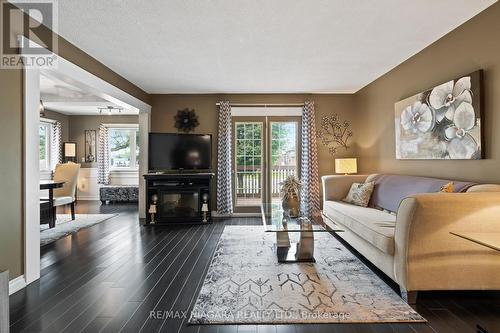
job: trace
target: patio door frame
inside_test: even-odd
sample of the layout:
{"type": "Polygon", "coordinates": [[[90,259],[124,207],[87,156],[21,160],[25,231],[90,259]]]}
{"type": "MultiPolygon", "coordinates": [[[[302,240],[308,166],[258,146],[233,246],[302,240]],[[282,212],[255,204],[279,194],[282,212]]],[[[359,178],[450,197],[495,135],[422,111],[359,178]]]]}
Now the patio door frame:
{"type": "Polygon", "coordinates": [[[232,129],[233,137],[231,142],[232,156],[232,175],[233,197],[233,211],[236,213],[256,213],[260,212],[260,206],[237,206],[237,188],[236,155],[236,142],[237,136],[236,127],[236,123],[262,123],[261,152],[262,155],[261,160],[261,194],[262,200],[265,200],[265,193],[264,188],[267,181],[266,177],[267,151],[266,147],[267,137],[267,128],[266,130],[267,122],[265,116],[232,116],[232,129]]]}
{"type": "Polygon", "coordinates": [[[266,140],[265,144],[266,148],[266,169],[264,170],[266,174],[265,195],[265,202],[272,202],[272,186],[271,182],[272,178],[272,163],[271,159],[272,143],[272,123],[289,122],[293,122],[297,123],[296,134],[296,161],[297,177],[300,178],[301,168],[301,162],[300,164],[302,146],[301,145],[301,132],[302,118],[299,116],[268,116],[266,120],[266,140]]]}
{"type": "Polygon", "coordinates": [[[261,206],[237,206],[236,162],[236,140],[237,136],[236,129],[236,123],[262,123],[262,141],[261,180],[262,202],[270,202],[272,199],[272,188],[271,184],[272,174],[272,170],[270,166],[271,162],[271,146],[272,142],[271,138],[272,134],[271,132],[272,128],[271,123],[278,122],[297,122],[296,142],[297,152],[296,150],[297,172],[297,176],[300,177],[300,171],[301,141],[300,137],[301,129],[301,116],[232,116],[232,129],[233,137],[231,142],[232,158],[232,175],[233,197],[233,208],[235,213],[260,213],[261,206]]]}

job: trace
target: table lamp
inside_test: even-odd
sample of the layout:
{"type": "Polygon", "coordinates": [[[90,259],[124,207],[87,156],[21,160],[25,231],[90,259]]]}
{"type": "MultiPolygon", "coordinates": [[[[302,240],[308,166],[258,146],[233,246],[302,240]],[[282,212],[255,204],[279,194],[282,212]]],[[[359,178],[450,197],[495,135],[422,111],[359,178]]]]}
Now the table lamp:
{"type": "Polygon", "coordinates": [[[338,159],[335,159],[335,171],[336,173],[348,175],[349,174],[353,174],[357,173],[357,159],[355,158],[342,158],[338,159]]]}
{"type": "Polygon", "coordinates": [[[76,161],[76,143],[74,142],[64,142],[63,147],[63,155],[65,162],[71,161],[74,162],[76,161]]]}

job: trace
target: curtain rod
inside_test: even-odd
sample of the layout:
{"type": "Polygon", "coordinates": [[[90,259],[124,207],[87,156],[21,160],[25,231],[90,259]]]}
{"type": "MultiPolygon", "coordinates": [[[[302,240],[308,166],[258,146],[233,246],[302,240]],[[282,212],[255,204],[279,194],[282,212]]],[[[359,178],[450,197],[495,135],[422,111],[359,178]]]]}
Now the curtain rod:
{"type": "MultiPolygon", "coordinates": [[[[229,104],[233,107],[303,107],[305,103],[291,103],[287,104],[285,103],[281,103],[275,104],[277,103],[265,103],[267,104],[261,103],[254,104],[248,103],[231,103],[229,104]]],[[[220,103],[216,103],[216,106],[220,106],[220,103]]]]}

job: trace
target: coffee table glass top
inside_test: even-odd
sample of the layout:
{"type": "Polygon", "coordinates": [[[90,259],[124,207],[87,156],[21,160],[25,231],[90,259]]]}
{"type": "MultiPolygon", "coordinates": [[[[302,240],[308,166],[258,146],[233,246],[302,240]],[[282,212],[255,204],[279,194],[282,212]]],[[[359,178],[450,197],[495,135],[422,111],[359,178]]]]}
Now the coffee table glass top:
{"type": "Polygon", "coordinates": [[[281,203],[265,203],[261,205],[263,226],[267,232],[301,232],[305,231],[316,232],[337,232],[344,231],[336,225],[332,226],[324,224],[321,216],[313,217],[307,217],[301,214],[296,218],[292,218],[284,214],[281,203]]]}

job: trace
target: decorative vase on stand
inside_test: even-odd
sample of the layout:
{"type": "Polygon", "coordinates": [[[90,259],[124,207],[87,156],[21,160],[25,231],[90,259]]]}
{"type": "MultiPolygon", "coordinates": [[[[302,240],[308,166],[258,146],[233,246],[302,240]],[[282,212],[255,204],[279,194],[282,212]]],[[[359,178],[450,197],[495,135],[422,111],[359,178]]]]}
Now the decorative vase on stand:
{"type": "Polygon", "coordinates": [[[299,196],[296,194],[293,195],[289,195],[282,199],[282,206],[285,213],[287,215],[292,218],[295,218],[299,216],[299,207],[300,203],[299,196]]]}

